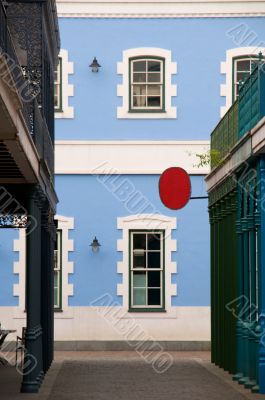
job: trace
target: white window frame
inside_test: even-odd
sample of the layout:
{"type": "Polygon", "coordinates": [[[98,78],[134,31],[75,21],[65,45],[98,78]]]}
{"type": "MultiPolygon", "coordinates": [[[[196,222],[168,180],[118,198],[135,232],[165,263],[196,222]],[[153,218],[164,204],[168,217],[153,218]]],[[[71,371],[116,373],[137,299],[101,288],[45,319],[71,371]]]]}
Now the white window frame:
{"type": "Polygon", "coordinates": [[[265,48],[261,47],[257,47],[253,46],[254,47],[242,47],[230,49],[226,51],[226,60],[221,63],[221,74],[225,74],[225,83],[220,85],[220,96],[225,98],[225,106],[221,106],[220,112],[221,119],[231,106],[233,102],[233,65],[234,59],[240,57],[244,56],[248,57],[253,56],[257,56],[260,51],[264,56],[265,52],[265,48]]]}
{"type": "MultiPolygon", "coordinates": [[[[250,56],[244,56],[233,58],[233,85],[232,89],[233,93],[232,101],[234,101],[236,100],[238,96],[236,96],[236,86],[240,84],[238,83],[241,81],[237,81],[237,73],[240,72],[245,72],[249,74],[247,75],[248,77],[251,72],[251,62],[255,60],[257,63],[259,59],[258,55],[253,56],[253,55],[250,56]],[[240,61],[246,61],[250,62],[250,67],[249,71],[238,71],[238,65],[237,67],[238,62],[242,62],[240,61]]],[[[242,81],[246,78],[244,76],[244,78],[240,80],[242,81]]]]}
{"type": "MultiPolygon", "coordinates": [[[[122,230],[122,239],[118,239],[117,246],[118,251],[122,252],[122,261],[117,262],[117,272],[122,275],[122,283],[117,284],[117,295],[122,297],[122,305],[125,309],[129,310],[129,241],[129,235],[131,230],[164,230],[164,244],[165,248],[164,261],[165,265],[164,280],[164,291],[165,289],[164,298],[165,300],[164,309],[167,313],[172,310],[171,301],[171,297],[177,295],[177,285],[172,282],[172,274],[177,274],[177,264],[171,260],[172,252],[177,252],[177,241],[172,237],[173,232],[176,228],[176,217],[170,217],[160,214],[139,214],[122,217],[117,218],[117,228],[122,230]]],[[[137,310],[133,310],[132,313],[137,313],[137,310]]],[[[148,309],[145,313],[149,313],[148,309]]]]}
{"type": "MultiPolygon", "coordinates": [[[[160,310],[164,310],[164,274],[165,270],[164,259],[164,230],[159,230],[155,232],[152,230],[146,230],[142,231],[138,230],[134,230],[130,231],[129,235],[130,245],[131,243],[130,250],[131,252],[129,256],[130,258],[130,267],[129,271],[130,277],[129,276],[130,286],[130,294],[131,298],[129,299],[130,309],[135,311],[143,309],[146,310],[150,309],[160,310]],[[148,255],[148,249],[146,248],[145,256],[146,258],[146,268],[134,268],[133,265],[134,252],[133,249],[133,240],[134,235],[139,234],[145,234],[147,240],[147,234],[155,234],[159,233],[161,237],[160,242],[160,250],[152,250],[152,252],[160,252],[160,268],[151,268],[147,265],[148,255]],[[148,296],[148,271],[160,271],[160,305],[147,305],[149,304],[141,305],[134,305],[134,291],[135,287],[133,281],[134,272],[146,272],[146,296],[148,296]]],[[[148,303],[148,298],[146,297],[146,303],[148,303]]],[[[140,290],[143,287],[139,287],[140,290]]]]}
{"type": "MultiPolygon", "coordinates": [[[[54,295],[54,309],[57,310],[61,310],[62,308],[62,244],[63,246],[62,239],[62,231],[61,229],[57,229],[56,236],[57,248],[54,252],[54,276],[56,273],[58,277],[57,280],[57,286],[58,284],[57,291],[57,300],[54,295]]],[[[55,288],[55,278],[54,280],[54,290],[55,288]]]]}
{"type": "Polygon", "coordinates": [[[122,75],[122,84],[118,84],[117,89],[117,96],[122,97],[122,106],[117,108],[117,119],[177,119],[177,108],[172,105],[172,97],[177,96],[177,88],[176,84],[172,84],[172,76],[177,73],[177,63],[172,61],[172,55],[170,50],[158,48],[136,48],[134,49],[130,49],[123,51],[123,61],[117,63],[117,73],[122,75]],[[130,85],[129,73],[130,59],[134,58],[139,57],[146,58],[150,57],[155,58],[157,57],[165,60],[165,70],[164,77],[165,75],[164,90],[165,91],[164,98],[164,110],[160,112],[152,112],[147,108],[145,113],[142,109],[137,112],[137,110],[130,112],[130,101],[129,96],[130,90],[129,83],[130,85]]]}
{"type": "MultiPolygon", "coordinates": [[[[74,295],[74,285],[69,282],[69,274],[74,274],[74,265],[73,261],[69,261],[69,253],[74,251],[74,241],[69,238],[69,231],[74,229],[74,218],[57,215],[54,218],[58,221],[58,229],[62,231],[62,290],[61,313],[55,313],[55,319],[67,319],[73,317],[71,307],[69,307],[68,301],[69,297],[74,295]]],[[[25,308],[25,304],[26,272],[26,230],[23,228],[18,229],[18,239],[14,239],[13,244],[13,250],[18,252],[18,261],[15,261],[13,267],[14,274],[18,274],[18,283],[13,284],[13,295],[18,297],[18,307],[14,308],[14,318],[19,319],[26,319],[25,308]]]]}
{"type": "Polygon", "coordinates": [[[68,310],[69,306],[68,301],[69,297],[74,295],[74,285],[69,283],[69,274],[74,274],[74,265],[73,261],[69,261],[69,253],[74,251],[74,244],[73,240],[69,238],[69,231],[74,229],[74,219],[70,217],[61,216],[56,214],[55,219],[57,222],[57,229],[61,231],[62,251],[61,257],[62,269],[62,273],[61,288],[62,292],[61,297],[61,308],[60,310],[64,312],[68,310]]]}
{"type": "Polygon", "coordinates": [[[130,103],[130,112],[135,112],[139,111],[144,112],[158,112],[163,110],[164,106],[164,68],[165,60],[153,57],[141,57],[143,58],[130,59],[129,64],[130,62],[130,87],[129,89],[131,94],[130,103]],[[156,107],[148,106],[146,101],[146,106],[134,106],[134,99],[133,86],[145,86],[147,90],[144,96],[147,101],[148,95],[148,87],[153,85],[156,86],[160,86],[160,106],[156,107]],[[148,82],[148,76],[158,72],[148,71],[147,67],[148,61],[154,61],[160,63],[160,72],[159,70],[160,78],[160,82],[148,82]],[[146,67],[145,71],[138,72],[141,73],[146,73],[147,80],[144,82],[140,82],[134,81],[134,74],[138,73],[135,72],[133,64],[137,62],[146,62],[146,67]]]}
{"type": "Polygon", "coordinates": [[[57,97],[59,105],[56,105],[54,101],[54,107],[55,113],[57,112],[61,112],[62,110],[62,67],[62,58],[60,57],[58,57],[58,63],[57,68],[55,74],[56,77],[54,77],[54,100],[57,95],[57,97]]]}
{"type": "Polygon", "coordinates": [[[62,48],[58,56],[61,60],[61,83],[62,87],[61,90],[61,110],[55,110],[55,118],[58,119],[64,118],[66,119],[70,119],[74,118],[74,107],[69,105],[69,100],[74,94],[74,85],[69,83],[69,75],[74,74],[74,69],[73,62],[70,62],[68,58],[68,51],[62,48]]]}

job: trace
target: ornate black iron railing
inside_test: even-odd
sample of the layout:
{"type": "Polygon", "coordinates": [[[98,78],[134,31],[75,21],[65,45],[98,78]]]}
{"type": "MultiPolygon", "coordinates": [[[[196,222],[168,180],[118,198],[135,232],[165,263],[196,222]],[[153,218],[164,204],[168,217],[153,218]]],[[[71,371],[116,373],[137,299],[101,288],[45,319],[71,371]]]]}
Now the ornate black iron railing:
{"type": "Polygon", "coordinates": [[[53,71],[47,58],[43,67],[44,72],[42,74],[41,67],[27,65],[21,67],[12,38],[5,9],[1,0],[0,1],[0,74],[12,91],[18,92],[21,102],[21,111],[29,132],[33,139],[37,149],[42,164],[47,168],[50,175],[53,176],[54,171],[53,120],[53,102],[51,99],[53,91],[53,71]],[[45,79],[44,86],[46,91],[41,91],[41,85],[42,75],[45,79]]]}

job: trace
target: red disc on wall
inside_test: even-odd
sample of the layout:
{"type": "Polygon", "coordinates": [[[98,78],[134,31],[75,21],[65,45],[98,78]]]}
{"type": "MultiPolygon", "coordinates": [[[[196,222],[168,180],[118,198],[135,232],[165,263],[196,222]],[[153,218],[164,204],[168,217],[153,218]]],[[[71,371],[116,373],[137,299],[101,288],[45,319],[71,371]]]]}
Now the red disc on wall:
{"type": "Polygon", "coordinates": [[[190,198],[191,194],[191,185],[190,178],[187,172],[183,169],[179,167],[172,167],[165,170],[160,177],[159,184],[159,190],[160,198],[163,204],[168,208],[175,210],[183,208],[188,202],[190,198]]]}

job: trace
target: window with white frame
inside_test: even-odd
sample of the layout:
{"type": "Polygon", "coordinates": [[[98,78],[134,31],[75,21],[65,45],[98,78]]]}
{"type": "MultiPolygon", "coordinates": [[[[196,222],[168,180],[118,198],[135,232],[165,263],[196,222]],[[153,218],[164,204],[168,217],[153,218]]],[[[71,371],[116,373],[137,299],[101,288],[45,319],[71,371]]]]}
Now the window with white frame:
{"type": "Polygon", "coordinates": [[[139,309],[143,310],[148,309],[164,309],[164,231],[149,231],[137,230],[135,231],[130,231],[130,274],[129,279],[130,291],[129,289],[130,297],[129,302],[131,310],[139,309]]]}
{"type": "Polygon", "coordinates": [[[70,62],[68,58],[68,51],[62,48],[59,54],[58,66],[55,71],[54,76],[54,105],[55,117],[56,119],[63,118],[74,118],[74,110],[73,106],[70,106],[70,99],[74,94],[74,85],[69,83],[69,77],[74,71],[73,62],[70,62]]]}
{"type": "Polygon", "coordinates": [[[222,118],[238,97],[240,81],[244,81],[248,77],[258,61],[260,51],[264,56],[265,52],[265,48],[259,47],[250,46],[248,47],[243,47],[233,48],[226,51],[226,60],[221,62],[221,73],[225,75],[225,82],[220,85],[220,92],[221,96],[225,98],[225,105],[222,105],[220,109],[220,115],[222,118]]]}
{"type": "Polygon", "coordinates": [[[239,88],[240,82],[244,82],[248,77],[257,65],[259,60],[258,56],[240,56],[242,57],[237,57],[233,59],[233,88],[232,86],[233,94],[233,100],[236,100],[239,94],[239,88]]]}
{"type": "Polygon", "coordinates": [[[61,230],[57,230],[56,235],[56,240],[54,254],[54,309],[57,310],[61,310],[62,306],[62,232],[61,230]]]}
{"type": "Polygon", "coordinates": [[[130,59],[130,112],[141,110],[147,112],[149,111],[154,112],[164,110],[164,78],[165,60],[161,58],[143,57],[130,59]]]}
{"type": "Polygon", "coordinates": [[[63,58],[59,57],[58,62],[57,68],[56,68],[54,76],[54,104],[55,112],[62,111],[62,59],[63,58]]]}
{"type": "Polygon", "coordinates": [[[152,48],[144,47],[124,50],[122,61],[117,63],[117,70],[118,74],[122,75],[122,81],[117,87],[117,95],[121,97],[122,103],[117,109],[117,119],[175,119],[177,116],[177,108],[173,104],[173,99],[177,94],[177,85],[173,83],[173,77],[177,71],[177,63],[172,61],[172,51],[160,48],[152,48]]]}

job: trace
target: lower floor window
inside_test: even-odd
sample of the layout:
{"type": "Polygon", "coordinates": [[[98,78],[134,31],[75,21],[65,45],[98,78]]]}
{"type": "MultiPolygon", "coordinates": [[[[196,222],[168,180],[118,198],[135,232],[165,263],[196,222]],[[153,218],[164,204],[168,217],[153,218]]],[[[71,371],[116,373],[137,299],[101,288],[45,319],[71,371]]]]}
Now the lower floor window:
{"type": "Polygon", "coordinates": [[[164,231],[144,231],[138,230],[136,231],[130,231],[130,309],[164,309],[164,231]]]}
{"type": "Polygon", "coordinates": [[[54,255],[54,306],[55,310],[60,310],[62,307],[62,300],[61,302],[62,296],[62,232],[61,230],[57,230],[56,237],[56,241],[54,255]]]}

